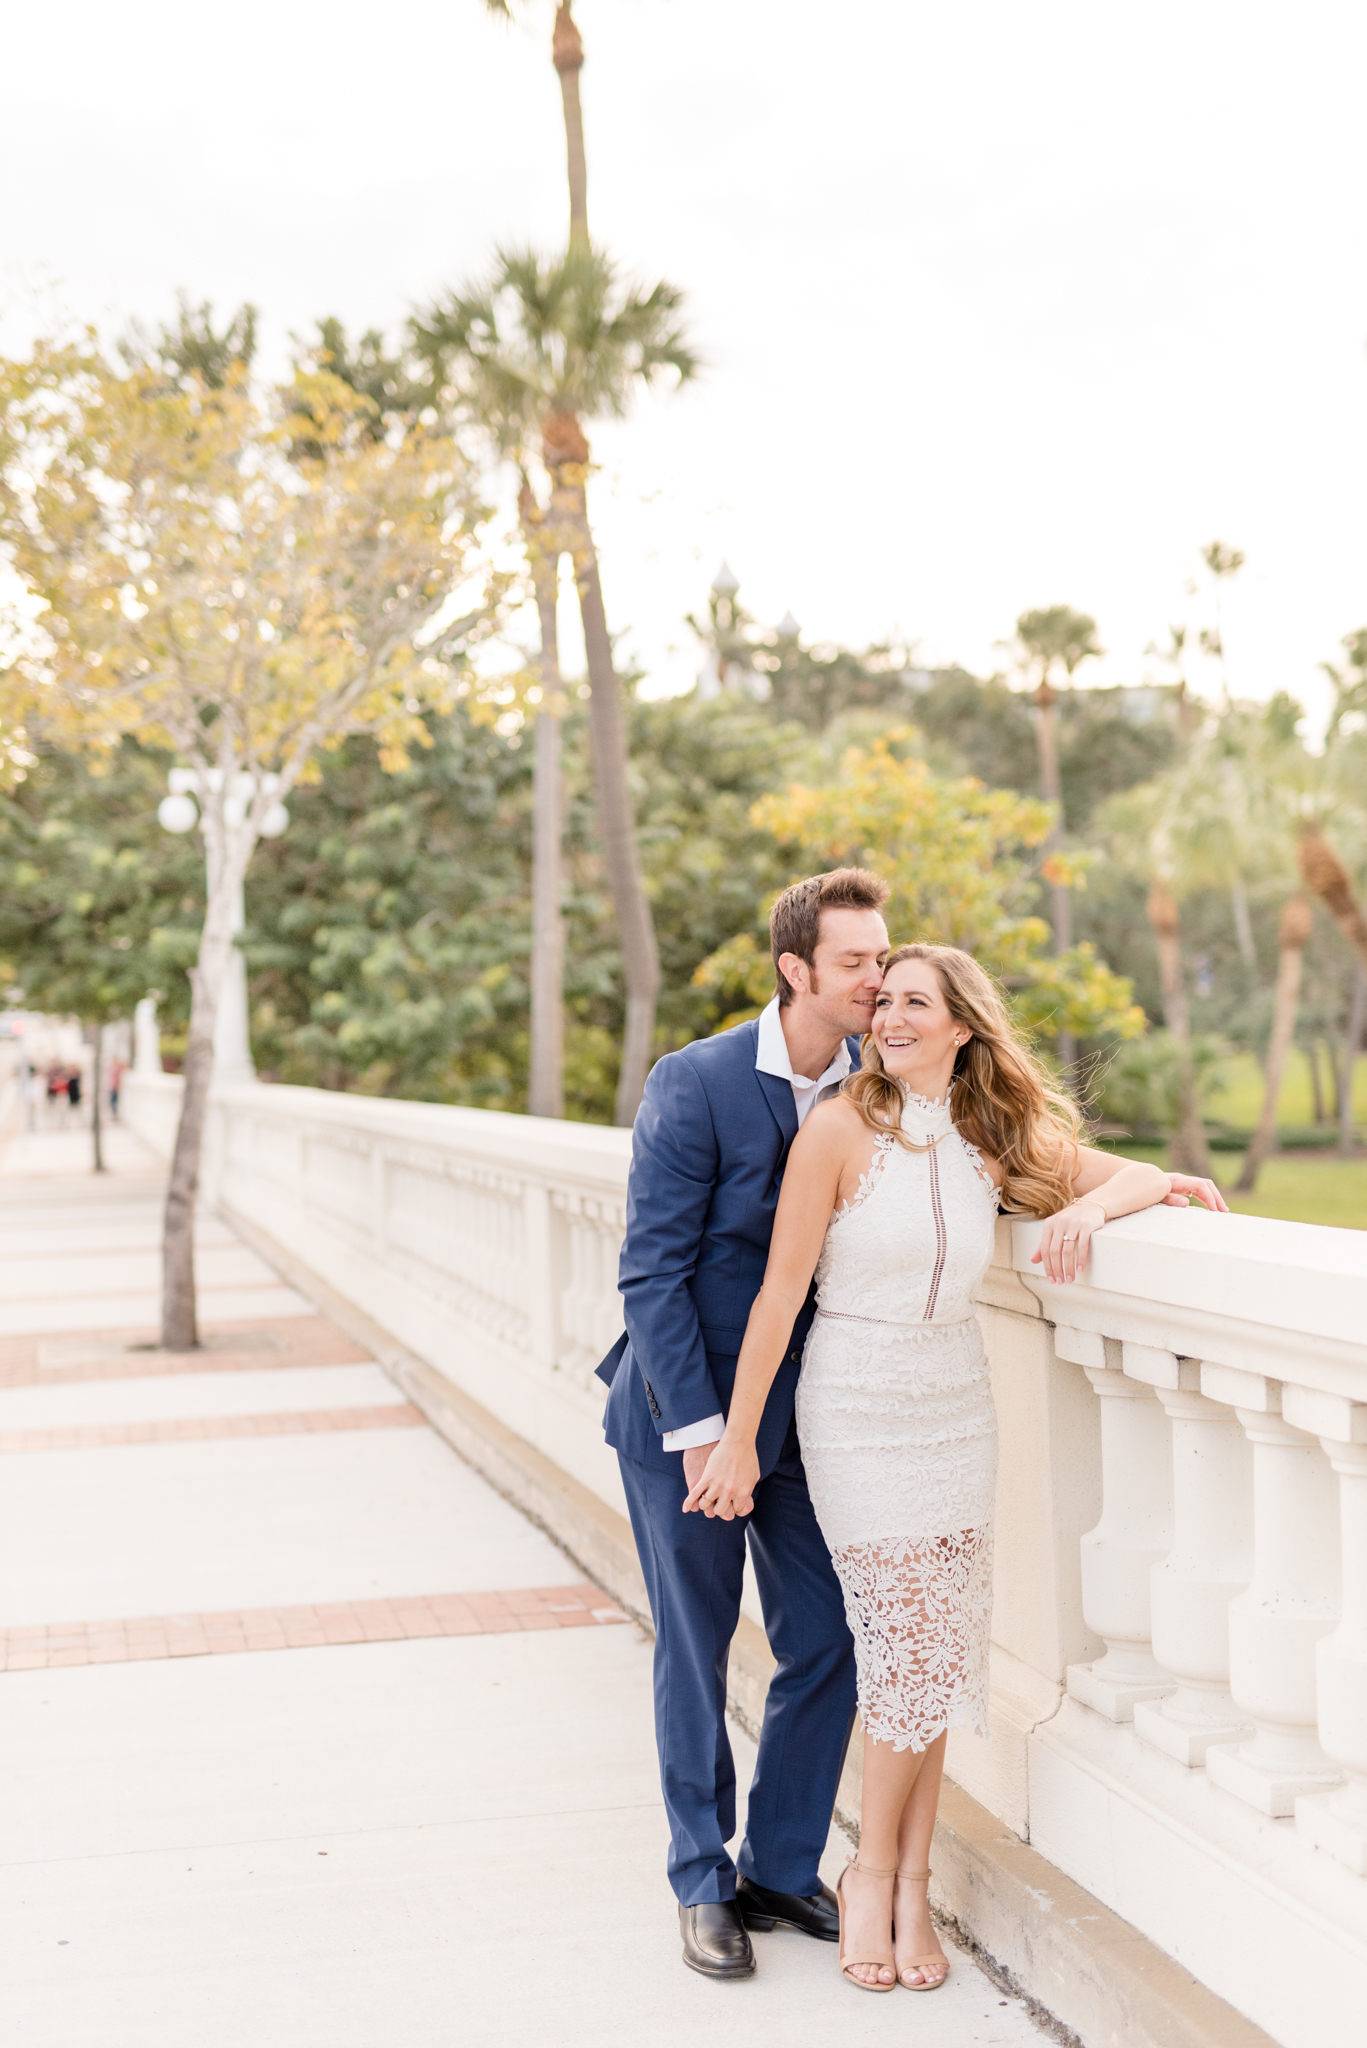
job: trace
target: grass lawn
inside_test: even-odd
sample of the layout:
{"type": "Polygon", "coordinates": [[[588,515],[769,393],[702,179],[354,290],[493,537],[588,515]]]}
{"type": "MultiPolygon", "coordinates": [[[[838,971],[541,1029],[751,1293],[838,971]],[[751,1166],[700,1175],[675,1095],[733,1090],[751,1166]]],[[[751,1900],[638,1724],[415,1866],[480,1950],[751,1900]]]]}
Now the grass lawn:
{"type": "MultiPolygon", "coordinates": [[[[1240,1130],[1251,1130],[1256,1124],[1262,1109],[1263,1079],[1260,1066],[1252,1054],[1238,1054],[1224,1063],[1225,1086],[1213,1093],[1206,1107],[1207,1116],[1240,1130]]],[[[1278,1122],[1287,1125],[1307,1125],[1313,1120],[1313,1100],[1308,1059],[1302,1048],[1294,1047],[1289,1057],[1278,1106],[1278,1122]]],[[[1354,1092],[1355,1119],[1359,1125],[1367,1124],[1367,1058],[1355,1061],[1354,1092]]],[[[1328,1087],[1323,1063],[1321,1059],[1322,1086],[1328,1087]]]]}
{"type": "MultiPolygon", "coordinates": [[[[1367,1229],[1367,1159],[1343,1160],[1328,1154],[1295,1153],[1271,1158],[1261,1170],[1257,1190],[1251,1195],[1231,1195],[1230,1190],[1240,1171],[1243,1154],[1217,1151],[1211,1155],[1216,1178],[1232,1210],[1244,1213],[1344,1228],[1367,1229]]],[[[1166,1148],[1118,1142],[1116,1149],[1131,1157],[1152,1160],[1166,1169],[1169,1163],[1166,1148]]]]}

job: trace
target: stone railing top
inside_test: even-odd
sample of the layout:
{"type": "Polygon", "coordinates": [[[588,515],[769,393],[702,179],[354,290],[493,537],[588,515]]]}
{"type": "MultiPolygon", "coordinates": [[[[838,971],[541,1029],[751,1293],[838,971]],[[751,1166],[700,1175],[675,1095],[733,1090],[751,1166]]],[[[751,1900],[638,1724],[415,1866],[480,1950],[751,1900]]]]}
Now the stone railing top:
{"type": "Polygon", "coordinates": [[[1367,1232],[1254,1217],[1158,1207],[1112,1222],[1094,1239],[1086,1278],[1070,1285],[1051,1285],[1030,1262],[1042,1229],[1034,1220],[1011,1223],[1011,1267],[1054,1322],[1331,1390],[1367,1402],[1367,1232]]]}
{"type": "Polygon", "coordinates": [[[229,1108],[304,1123],[315,1129],[358,1130],[396,1143],[443,1148],[493,1167],[524,1172],[537,1180],[590,1182],[598,1190],[624,1196],[631,1154],[630,1130],[463,1107],[398,1100],[276,1084],[251,1083],[214,1090],[214,1101],[229,1108]]]}

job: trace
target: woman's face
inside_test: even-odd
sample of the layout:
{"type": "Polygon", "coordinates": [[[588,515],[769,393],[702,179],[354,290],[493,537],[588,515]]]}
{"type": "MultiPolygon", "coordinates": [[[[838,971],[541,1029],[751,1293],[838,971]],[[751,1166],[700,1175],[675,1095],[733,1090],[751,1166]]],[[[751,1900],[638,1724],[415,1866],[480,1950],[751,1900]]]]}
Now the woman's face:
{"type": "Polygon", "coordinates": [[[887,1072],[908,1084],[912,1091],[937,1101],[946,1091],[959,1048],[971,1035],[968,1027],[951,1016],[936,968],[927,960],[907,959],[888,969],[875,1005],[872,1032],[887,1072]]]}

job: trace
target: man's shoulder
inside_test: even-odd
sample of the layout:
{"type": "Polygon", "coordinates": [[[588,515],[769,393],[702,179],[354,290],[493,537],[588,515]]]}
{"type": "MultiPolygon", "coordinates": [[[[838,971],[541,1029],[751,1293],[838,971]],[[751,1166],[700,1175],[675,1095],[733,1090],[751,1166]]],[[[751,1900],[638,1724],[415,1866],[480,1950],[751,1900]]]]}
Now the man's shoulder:
{"type": "Polygon", "coordinates": [[[652,1081],[658,1076],[661,1082],[669,1082],[686,1069],[705,1085],[754,1069],[756,1056],[757,1022],[753,1019],[706,1038],[697,1039],[661,1058],[652,1070],[652,1081]]]}

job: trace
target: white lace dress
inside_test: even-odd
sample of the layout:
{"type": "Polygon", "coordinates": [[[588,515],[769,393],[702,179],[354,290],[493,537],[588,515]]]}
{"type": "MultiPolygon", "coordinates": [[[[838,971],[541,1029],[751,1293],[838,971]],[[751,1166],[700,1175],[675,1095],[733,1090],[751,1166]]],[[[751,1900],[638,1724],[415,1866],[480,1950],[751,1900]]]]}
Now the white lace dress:
{"type": "Polygon", "coordinates": [[[991,1260],[997,1195],[974,1149],[958,1135],[948,1106],[912,1096],[903,1111],[903,1130],[928,1151],[914,1152],[883,1136],[855,1200],[833,1217],[817,1269],[818,1311],[808,1339],[796,1399],[797,1425],[811,1497],[840,1579],[856,1650],[859,1702],[865,1728],[873,1739],[920,1751],[951,1725],[986,1729],[996,1431],[989,1375],[972,1297],[991,1260]]]}

